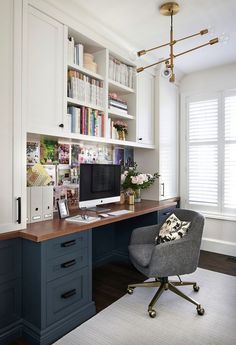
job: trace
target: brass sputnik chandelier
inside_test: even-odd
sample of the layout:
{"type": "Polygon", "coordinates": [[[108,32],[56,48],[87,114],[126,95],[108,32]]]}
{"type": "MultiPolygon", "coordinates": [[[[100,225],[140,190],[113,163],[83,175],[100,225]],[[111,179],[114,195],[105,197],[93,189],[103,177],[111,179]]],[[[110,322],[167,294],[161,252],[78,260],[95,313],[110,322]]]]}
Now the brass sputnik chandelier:
{"type": "Polygon", "coordinates": [[[204,35],[208,33],[208,29],[204,29],[197,33],[175,40],[173,30],[173,16],[179,12],[179,5],[175,2],[169,2],[161,5],[160,8],[160,13],[166,16],[170,16],[171,20],[170,33],[170,42],[148,49],[137,52],[137,54],[139,57],[149,52],[166,46],[170,46],[170,52],[169,57],[161,60],[157,62],[144,67],[137,68],[137,72],[141,72],[146,69],[153,66],[158,64],[165,63],[167,71],[169,70],[170,77],[169,79],[170,83],[175,81],[174,66],[174,59],[180,56],[190,52],[209,45],[212,45],[219,42],[218,37],[212,39],[208,42],[199,46],[193,48],[177,54],[175,55],[173,50],[175,43],[200,35],[204,35]]]}

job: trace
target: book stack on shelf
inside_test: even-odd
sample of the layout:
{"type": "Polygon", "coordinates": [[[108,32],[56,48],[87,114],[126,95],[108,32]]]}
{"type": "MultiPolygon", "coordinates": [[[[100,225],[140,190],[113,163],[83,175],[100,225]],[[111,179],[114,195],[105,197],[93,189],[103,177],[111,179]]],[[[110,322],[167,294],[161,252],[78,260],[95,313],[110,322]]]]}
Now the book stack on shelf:
{"type": "Polygon", "coordinates": [[[68,113],[71,114],[71,132],[73,133],[77,133],[85,135],[100,137],[104,137],[105,131],[104,117],[104,113],[94,109],[82,106],[81,107],[69,106],[68,109],[68,113]]]}
{"type": "Polygon", "coordinates": [[[134,87],[134,83],[136,72],[134,67],[132,66],[127,65],[123,63],[117,59],[111,56],[109,58],[109,78],[123,85],[133,89],[134,87]]]}
{"type": "Polygon", "coordinates": [[[68,63],[71,64],[76,64],[82,66],[83,66],[83,62],[84,48],[83,44],[79,43],[77,44],[76,45],[73,37],[68,37],[68,63]]]}
{"type": "Polygon", "coordinates": [[[75,99],[82,102],[85,102],[92,105],[102,107],[103,105],[103,81],[99,80],[96,79],[86,75],[78,71],[70,70],[68,70],[68,97],[75,99]]]}
{"type": "Polygon", "coordinates": [[[124,114],[128,114],[128,106],[127,101],[124,100],[115,93],[109,93],[108,100],[109,109],[112,110],[117,110],[124,113],[124,114]]]}

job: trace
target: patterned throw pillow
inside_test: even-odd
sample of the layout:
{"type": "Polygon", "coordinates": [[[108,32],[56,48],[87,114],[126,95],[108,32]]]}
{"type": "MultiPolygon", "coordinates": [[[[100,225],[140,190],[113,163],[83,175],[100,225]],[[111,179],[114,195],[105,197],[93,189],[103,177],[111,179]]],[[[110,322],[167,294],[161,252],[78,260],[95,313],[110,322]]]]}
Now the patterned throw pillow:
{"type": "Polygon", "coordinates": [[[186,234],[191,223],[192,222],[183,221],[179,220],[174,213],[167,218],[165,222],[162,226],[160,230],[159,234],[155,239],[155,244],[159,244],[165,242],[179,239],[186,235],[186,234]]]}

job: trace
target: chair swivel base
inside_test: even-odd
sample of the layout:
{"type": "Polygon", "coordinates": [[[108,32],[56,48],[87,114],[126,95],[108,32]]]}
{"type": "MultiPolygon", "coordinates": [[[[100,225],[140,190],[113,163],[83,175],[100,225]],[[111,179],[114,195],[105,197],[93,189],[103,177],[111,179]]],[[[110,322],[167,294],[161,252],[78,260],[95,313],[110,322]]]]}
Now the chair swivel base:
{"type": "Polygon", "coordinates": [[[168,277],[163,277],[165,278],[156,279],[153,281],[135,284],[129,284],[127,290],[128,294],[132,294],[135,287],[159,287],[159,288],[150,303],[148,307],[148,311],[149,315],[152,319],[156,317],[156,311],[152,308],[160,297],[164,290],[169,290],[181,297],[194,304],[197,306],[197,313],[200,315],[204,315],[205,310],[202,308],[201,304],[200,304],[193,299],[188,296],[178,289],[176,286],[181,286],[192,285],[195,292],[198,292],[200,288],[197,284],[196,282],[191,282],[173,281],[169,282],[168,277]]]}

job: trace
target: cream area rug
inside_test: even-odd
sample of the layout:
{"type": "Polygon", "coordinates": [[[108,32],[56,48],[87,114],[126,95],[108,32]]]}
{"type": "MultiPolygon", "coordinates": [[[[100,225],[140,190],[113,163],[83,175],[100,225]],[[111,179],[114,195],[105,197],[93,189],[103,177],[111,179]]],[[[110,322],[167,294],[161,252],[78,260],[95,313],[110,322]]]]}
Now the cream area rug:
{"type": "Polygon", "coordinates": [[[160,345],[236,345],[236,277],[210,271],[198,268],[193,274],[182,276],[182,280],[197,281],[200,287],[199,292],[194,292],[191,286],[180,287],[180,289],[199,302],[205,309],[204,317],[197,314],[195,305],[190,303],[169,291],[165,291],[161,296],[155,307],[157,314],[156,318],[151,319],[147,312],[147,307],[156,290],[155,288],[136,288],[132,296],[127,294],[111,305],[78,327],[53,344],[56,345],[160,345]]]}

